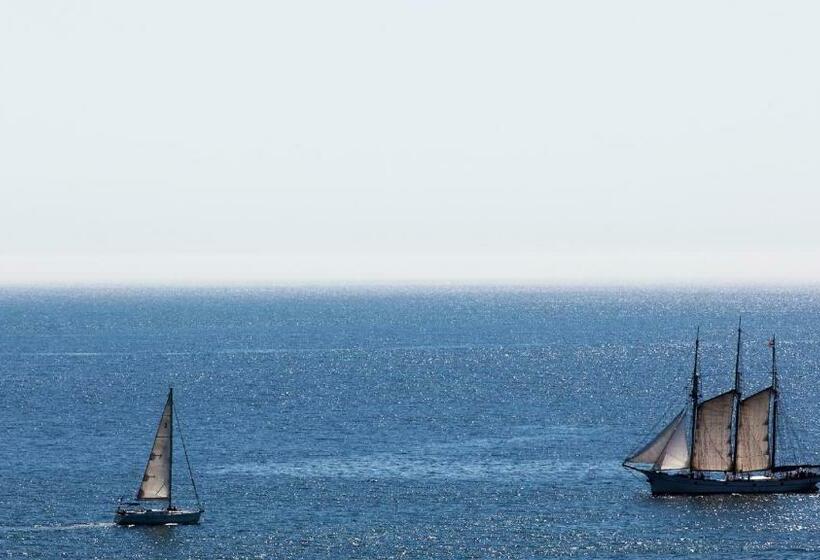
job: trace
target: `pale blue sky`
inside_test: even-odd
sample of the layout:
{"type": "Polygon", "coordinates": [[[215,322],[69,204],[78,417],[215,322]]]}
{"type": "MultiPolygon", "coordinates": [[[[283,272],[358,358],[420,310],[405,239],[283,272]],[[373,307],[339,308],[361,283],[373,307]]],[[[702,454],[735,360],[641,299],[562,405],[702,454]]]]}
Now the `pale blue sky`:
{"type": "Polygon", "coordinates": [[[533,283],[680,282],[820,282],[820,140],[819,5],[813,2],[700,2],[618,1],[513,2],[447,1],[380,2],[18,1],[0,3],[0,283],[57,282],[300,282],[489,281],[533,283]]]}

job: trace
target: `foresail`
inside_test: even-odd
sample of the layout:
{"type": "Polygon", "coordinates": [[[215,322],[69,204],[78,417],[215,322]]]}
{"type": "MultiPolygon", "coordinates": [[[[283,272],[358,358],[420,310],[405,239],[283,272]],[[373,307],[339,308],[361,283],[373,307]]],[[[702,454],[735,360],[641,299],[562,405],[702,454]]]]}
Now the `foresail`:
{"type": "Polygon", "coordinates": [[[172,401],[169,393],[159,424],[144,474],[137,496],[141,500],[168,500],[170,495],[171,459],[172,447],[172,401]]]}
{"type": "Polygon", "coordinates": [[[635,454],[626,459],[626,463],[645,464],[655,464],[660,458],[668,444],[675,434],[678,427],[680,426],[685,415],[685,410],[682,410],[655,438],[635,454]]]}
{"type": "Polygon", "coordinates": [[[740,405],[738,430],[737,435],[738,439],[736,469],[741,472],[767,469],[770,465],[769,454],[769,412],[772,389],[767,388],[743,400],[740,405]]]}
{"type": "Polygon", "coordinates": [[[654,469],[660,471],[685,469],[689,467],[689,447],[687,441],[686,433],[687,423],[683,422],[683,414],[681,414],[677,425],[671,437],[654,466],[654,469]]]}
{"type": "Polygon", "coordinates": [[[701,403],[698,407],[697,419],[695,433],[695,443],[693,453],[692,469],[699,470],[729,470],[731,466],[731,429],[734,395],[734,391],[729,391],[701,403]]]}

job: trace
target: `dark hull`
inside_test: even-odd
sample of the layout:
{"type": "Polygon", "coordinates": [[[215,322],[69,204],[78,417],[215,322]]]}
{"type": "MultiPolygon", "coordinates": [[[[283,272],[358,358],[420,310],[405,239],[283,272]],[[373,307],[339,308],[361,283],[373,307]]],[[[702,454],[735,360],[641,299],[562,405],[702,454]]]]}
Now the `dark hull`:
{"type": "Polygon", "coordinates": [[[725,480],[719,480],[703,478],[693,478],[687,474],[668,474],[657,472],[648,471],[643,473],[647,476],[653,495],[695,495],[718,494],[764,494],[787,493],[810,493],[817,492],[817,485],[820,480],[820,475],[814,474],[805,474],[798,477],[759,477],[747,479],[725,480]]]}
{"type": "Polygon", "coordinates": [[[115,523],[119,525],[161,525],[176,524],[183,525],[198,524],[202,511],[196,510],[172,510],[128,509],[119,509],[115,514],[115,523]]]}

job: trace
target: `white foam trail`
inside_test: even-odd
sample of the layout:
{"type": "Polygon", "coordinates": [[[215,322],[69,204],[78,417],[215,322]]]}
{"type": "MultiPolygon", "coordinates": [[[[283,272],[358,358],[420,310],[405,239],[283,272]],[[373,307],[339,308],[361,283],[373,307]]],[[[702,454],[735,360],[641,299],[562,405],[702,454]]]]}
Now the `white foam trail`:
{"type": "Polygon", "coordinates": [[[16,527],[10,526],[0,526],[0,532],[28,532],[51,531],[60,531],[83,530],[91,529],[106,528],[115,526],[114,522],[90,522],[88,523],[60,524],[50,525],[43,525],[37,524],[30,526],[20,526],[16,527]]]}

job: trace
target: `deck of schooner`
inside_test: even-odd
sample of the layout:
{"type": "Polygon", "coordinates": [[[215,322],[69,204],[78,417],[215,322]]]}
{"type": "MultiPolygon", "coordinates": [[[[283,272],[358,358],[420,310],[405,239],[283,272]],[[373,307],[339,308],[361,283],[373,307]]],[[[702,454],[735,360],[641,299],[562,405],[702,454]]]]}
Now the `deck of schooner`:
{"type": "Polygon", "coordinates": [[[700,401],[699,332],[696,337],[694,366],[692,375],[691,408],[685,408],[650,442],[623,462],[624,467],[642,473],[647,477],[653,494],[702,494],[815,492],[820,478],[820,465],[776,465],[779,396],[775,337],[769,341],[772,355],[771,385],[745,398],[742,397],[741,385],[742,377],[740,363],[742,330],[738,324],[734,388],[704,401],[700,401]]]}

